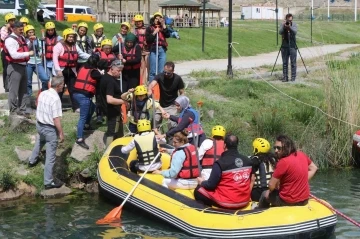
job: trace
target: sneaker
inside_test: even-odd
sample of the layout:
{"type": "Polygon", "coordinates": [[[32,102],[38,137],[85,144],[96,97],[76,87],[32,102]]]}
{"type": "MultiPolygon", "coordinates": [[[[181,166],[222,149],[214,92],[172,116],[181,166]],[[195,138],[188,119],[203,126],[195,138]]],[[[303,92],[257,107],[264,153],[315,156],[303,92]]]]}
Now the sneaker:
{"type": "Polygon", "coordinates": [[[45,186],[46,191],[47,189],[58,188],[63,187],[61,186],[65,183],[61,182],[59,182],[55,183],[54,180],[52,183],[45,185],[45,186]]]}
{"type": "Polygon", "coordinates": [[[80,113],[80,108],[79,108],[74,111],[76,113],[80,113]]]}
{"type": "Polygon", "coordinates": [[[84,140],[78,141],[80,140],[76,140],[76,144],[83,148],[88,150],[89,148],[89,147],[85,142],[84,140]]]}
{"type": "Polygon", "coordinates": [[[288,82],[290,80],[284,79],[283,78],[282,82],[288,82]]]}
{"type": "Polygon", "coordinates": [[[37,157],[36,156],[35,161],[36,162],[32,163],[29,161],[28,163],[28,167],[30,167],[31,168],[36,166],[39,162],[39,157],[37,157]]]}

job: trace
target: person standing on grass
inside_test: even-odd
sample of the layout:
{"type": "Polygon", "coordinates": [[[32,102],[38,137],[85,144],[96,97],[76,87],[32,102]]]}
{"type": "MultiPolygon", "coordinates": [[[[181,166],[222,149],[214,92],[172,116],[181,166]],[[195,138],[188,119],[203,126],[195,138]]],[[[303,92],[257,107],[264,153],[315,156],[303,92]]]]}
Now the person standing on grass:
{"type": "Polygon", "coordinates": [[[63,89],[64,85],[64,78],[59,76],[57,77],[53,77],[51,83],[51,89],[40,92],[36,113],[36,117],[37,121],[36,126],[38,134],[34,148],[28,162],[29,167],[35,167],[39,161],[39,154],[42,148],[46,145],[46,155],[44,173],[44,181],[45,189],[60,188],[63,184],[63,182],[54,179],[53,174],[53,169],[56,159],[56,152],[58,144],[64,142],[64,135],[61,123],[62,111],[62,106],[59,94],[63,89]]]}
{"type": "MultiPolygon", "coordinates": [[[[166,62],[162,73],[159,73],[149,85],[148,88],[148,94],[149,96],[153,94],[152,90],[156,84],[159,84],[160,93],[160,97],[159,102],[164,111],[171,115],[177,115],[177,109],[174,102],[177,97],[181,95],[185,94],[185,85],[182,79],[179,75],[175,74],[174,71],[175,66],[173,62],[166,62]]],[[[157,109],[155,117],[155,127],[158,128],[162,122],[163,114],[157,109]]],[[[168,122],[168,130],[178,125],[174,122],[168,122]]]]}
{"type": "Polygon", "coordinates": [[[166,61],[166,53],[168,44],[166,38],[170,38],[170,33],[167,28],[165,22],[161,13],[156,11],[153,16],[153,17],[150,21],[150,26],[146,30],[146,41],[150,51],[150,56],[149,58],[150,64],[149,83],[153,80],[157,72],[158,73],[163,69],[166,61]],[[158,49],[157,58],[156,57],[157,47],[158,49]],[[157,65],[157,70],[156,68],[157,65]],[[157,37],[158,34],[158,38],[157,37]],[[158,39],[158,43],[157,40],[158,39]]]}
{"type": "Polygon", "coordinates": [[[296,36],[298,28],[296,23],[292,21],[294,16],[290,13],[286,15],[284,22],[280,25],[279,34],[282,35],[282,39],[281,52],[283,64],[283,82],[287,82],[289,81],[288,74],[288,67],[289,59],[290,57],[291,69],[291,81],[295,81],[296,77],[296,66],[297,53],[296,36]]]}
{"type": "Polygon", "coordinates": [[[3,86],[5,90],[5,92],[9,92],[9,89],[7,75],[7,67],[9,62],[6,60],[5,53],[3,50],[5,42],[5,39],[12,33],[11,26],[16,20],[16,16],[12,13],[9,13],[5,15],[5,25],[1,27],[0,32],[0,44],[1,58],[3,69],[3,86]]]}
{"type": "Polygon", "coordinates": [[[26,103],[23,98],[27,92],[27,77],[26,66],[31,56],[35,53],[29,49],[23,36],[24,28],[22,22],[17,21],[11,26],[13,32],[5,39],[5,43],[3,51],[6,59],[9,64],[7,68],[7,76],[9,83],[9,94],[8,99],[9,109],[11,114],[16,114],[24,116],[29,117],[29,115],[26,111],[26,103]]]}
{"type": "Polygon", "coordinates": [[[260,198],[258,206],[260,208],[268,208],[270,205],[275,206],[302,206],[307,204],[310,193],[309,181],[315,174],[317,170],[317,167],[306,154],[297,150],[293,141],[287,135],[279,135],[277,138],[274,146],[275,154],[278,160],[276,167],[268,184],[269,188],[270,189],[263,192],[260,198]]]}
{"type": "Polygon", "coordinates": [[[47,22],[45,25],[45,36],[44,40],[45,46],[45,54],[46,62],[47,72],[49,76],[53,76],[52,71],[53,65],[53,49],[56,44],[61,40],[62,40],[62,37],[57,35],[56,29],[55,28],[55,24],[52,22],[47,22]]]}

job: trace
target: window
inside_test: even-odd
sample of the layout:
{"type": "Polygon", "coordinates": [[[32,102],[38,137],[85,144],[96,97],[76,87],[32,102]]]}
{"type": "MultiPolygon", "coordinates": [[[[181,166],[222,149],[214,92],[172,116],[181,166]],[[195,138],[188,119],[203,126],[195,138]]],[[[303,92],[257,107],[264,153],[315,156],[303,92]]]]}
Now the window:
{"type": "Polygon", "coordinates": [[[73,13],[73,8],[64,8],[64,13],[73,13]]]}
{"type": "Polygon", "coordinates": [[[256,8],[256,13],[260,13],[260,8],[256,8]]]}
{"type": "Polygon", "coordinates": [[[76,8],[75,11],[75,13],[79,14],[83,14],[87,12],[84,11],[86,10],[82,8],[80,9],[81,8],[76,8]]]}
{"type": "Polygon", "coordinates": [[[0,0],[0,9],[15,9],[15,0],[0,0]]]}
{"type": "Polygon", "coordinates": [[[87,13],[90,14],[95,14],[93,10],[90,8],[86,8],[87,13]]]}
{"type": "Polygon", "coordinates": [[[47,9],[51,11],[56,12],[56,8],[54,7],[46,7],[47,9]]]}

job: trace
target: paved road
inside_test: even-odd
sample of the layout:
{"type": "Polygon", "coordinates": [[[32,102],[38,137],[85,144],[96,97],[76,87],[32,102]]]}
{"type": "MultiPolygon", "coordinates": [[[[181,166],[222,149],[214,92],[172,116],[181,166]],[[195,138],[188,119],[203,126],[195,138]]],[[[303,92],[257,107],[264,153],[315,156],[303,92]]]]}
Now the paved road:
{"type": "MultiPolygon", "coordinates": [[[[193,71],[205,70],[220,71],[227,69],[227,59],[216,59],[214,60],[206,60],[192,61],[177,63],[175,67],[175,72],[180,75],[187,75],[193,71]]],[[[258,67],[264,65],[273,65],[277,57],[278,51],[274,52],[252,56],[238,57],[234,57],[237,55],[234,51],[232,61],[233,69],[244,69],[254,67],[258,67]]],[[[303,48],[300,49],[301,54],[304,59],[308,59],[317,57],[332,53],[335,53],[353,47],[360,46],[359,44],[338,44],[336,45],[328,45],[303,48]]],[[[37,83],[36,76],[34,73],[33,80],[33,91],[38,89],[37,83]]],[[[0,75],[0,93],[4,93],[3,85],[2,80],[2,75],[0,75]]],[[[304,67],[298,55],[298,68],[304,67]]],[[[282,64],[281,56],[280,55],[277,64],[282,64]]],[[[237,47],[235,44],[235,48],[237,47]]]]}

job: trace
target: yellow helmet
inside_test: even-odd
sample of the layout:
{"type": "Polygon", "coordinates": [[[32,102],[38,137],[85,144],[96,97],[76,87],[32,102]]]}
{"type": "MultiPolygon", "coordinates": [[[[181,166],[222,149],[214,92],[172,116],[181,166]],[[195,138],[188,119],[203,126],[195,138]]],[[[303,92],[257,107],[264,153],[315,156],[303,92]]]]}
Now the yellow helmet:
{"type": "Polygon", "coordinates": [[[217,136],[222,137],[224,138],[226,134],[226,131],[224,127],[220,125],[217,125],[213,127],[212,130],[212,137],[217,136]]]}
{"type": "Polygon", "coordinates": [[[129,29],[127,30],[130,31],[131,30],[131,26],[130,23],[126,22],[122,22],[120,27],[125,26],[129,29]]]}
{"type": "Polygon", "coordinates": [[[133,20],[136,21],[144,21],[144,19],[142,15],[138,14],[137,16],[136,14],[133,20]]]}
{"type": "Polygon", "coordinates": [[[163,17],[162,13],[160,12],[156,12],[153,14],[153,18],[154,17],[158,16],[163,17]]]}
{"type": "Polygon", "coordinates": [[[108,45],[112,46],[112,41],[109,39],[105,39],[101,41],[101,47],[105,46],[103,45],[108,45]]]}
{"type": "Polygon", "coordinates": [[[98,23],[93,26],[93,30],[95,31],[101,28],[105,28],[104,27],[101,23],[98,23]]]}
{"type": "Polygon", "coordinates": [[[21,17],[19,21],[23,23],[29,24],[29,19],[26,17],[21,17]]]}
{"type": "Polygon", "coordinates": [[[67,37],[69,35],[75,35],[76,37],[76,33],[72,28],[68,28],[63,31],[63,37],[65,41],[67,37]]]}
{"type": "Polygon", "coordinates": [[[12,13],[7,13],[5,16],[5,20],[6,24],[9,20],[13,19],[16,19],[16,16],[12,13]]]}
{"type": "Polygon", "coordinates": [[[78,24],[78,28],[83,27],[87,28],[88,30],[88,24],[86,22],[82,22],[78,24]]]}
{"type": "Polygon", "coordinates": [[[137,128],[138,132],[152,131],[151,130],[151,122],[148,120],[144,119],[140,119],[139,121],[138,119],[137,128]]]}
{"type": "Polygon", "coordinates": [[[147,94],[147,89],[145,85],[140,85],[136,87],[134,92],[135,96],[143,95],[147,94]]]}
{"type": "Polygon", "coordinates": [[[55,29],[55,24],[52,22],[47,22],[45,25],[45,29],[47,30],[51,29],[55,29]]]}
{"type": "Polygon", "coordinates": [[[262,138],[256,138],[253,142],[253,152],[254,154],[259,153],[268,153],[270,150],[270,144],[266,139],[262,138]]]}
{"type": "Polygon", "coordinates": [[[26,25],[24,28],[24,32],[26,33],[30,30],[34,30],[35,32],[35,28],[31,25],[26,25]]]}

